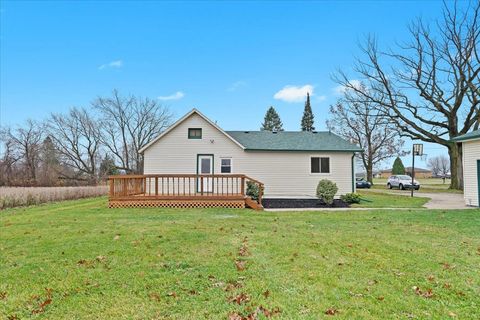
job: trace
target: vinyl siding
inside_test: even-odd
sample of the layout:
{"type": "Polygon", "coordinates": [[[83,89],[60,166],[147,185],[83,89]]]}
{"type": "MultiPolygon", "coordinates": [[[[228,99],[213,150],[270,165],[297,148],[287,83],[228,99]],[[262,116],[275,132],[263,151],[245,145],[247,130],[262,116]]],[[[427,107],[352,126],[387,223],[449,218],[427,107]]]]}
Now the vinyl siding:
{"type": "Polygon", "coordinates": [[[480,160],[480,140],[469,141],[463,142],[463,163],[464,185],[464,196],[466,204],[470,206],[479,206],[478,190],[477,169],[477,160],[480,160]]]}
{"type": "Polygon", "coordinates": [[[321,179],[329,179],[337,183],[339,189],[338,195],[352,192],[352,152],[328,152],[323,153],[303,152],[285,152],[245,151],[197,114],[193,114],[160,139],[144,152],[145,157],[144,174],[163,174],[195,174],[197,165],[197,154],[214,154],[214,173],[220,175],[221,157],[232,157],[232,173],[245,174],[264,183],[265,187],[265,197],[294,197],[315,196],[316,186],[321,179]],[[330,174],[310,174],[310,157],[330,157],[330,174]],[[202,128],[202,139],[188,139],[188,128],[202,128]]]}

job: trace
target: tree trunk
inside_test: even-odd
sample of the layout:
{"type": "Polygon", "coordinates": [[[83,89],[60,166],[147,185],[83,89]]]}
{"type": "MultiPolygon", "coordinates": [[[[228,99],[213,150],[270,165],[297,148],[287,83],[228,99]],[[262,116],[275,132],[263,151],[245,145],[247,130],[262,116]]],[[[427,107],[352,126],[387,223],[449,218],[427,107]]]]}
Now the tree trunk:
{"type": "Polygon", "coordinates": [[[371,162],[369,163],[368,164],[366,169],[367,177],[367,181],[368,181],[373,184],[373,166],[371,162]]]}
{"type": "Polygon", "coordinates": [[[462,156],[462,147],[460,143],[451,142],[448,146],[448,151],[450,159],[450,172],[451,176],[450,189],[454,189],[463,190],[463,179],[462,156]]]}

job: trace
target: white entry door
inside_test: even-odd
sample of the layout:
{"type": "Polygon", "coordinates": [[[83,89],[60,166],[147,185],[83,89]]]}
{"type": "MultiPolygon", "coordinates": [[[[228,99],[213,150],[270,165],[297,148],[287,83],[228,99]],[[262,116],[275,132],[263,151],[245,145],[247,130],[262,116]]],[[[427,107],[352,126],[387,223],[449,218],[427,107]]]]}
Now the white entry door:
{"type": "MultiPolygon", "coordinates": [[[[213,155],[198,155],[197,159],[197,170],[198,174],[203,175],[208,175],[213,174],[213,155]]],[[[203,190],[203,192],[213,192],[213,178],[209,177],[198,178],[197,187],[197,192],[201,192],[203,190]],[[202,187],[202,180],[203,182],[203,189],[202,187]]]]}

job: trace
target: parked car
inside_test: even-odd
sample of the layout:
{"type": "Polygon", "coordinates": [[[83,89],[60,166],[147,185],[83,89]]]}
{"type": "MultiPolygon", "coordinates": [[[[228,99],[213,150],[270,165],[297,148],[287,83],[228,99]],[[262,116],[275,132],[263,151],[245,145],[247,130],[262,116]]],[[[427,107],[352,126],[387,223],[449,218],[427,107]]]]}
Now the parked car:
{"type": "Polygon", "coordinates": [[[356,181],[356,188],[371,188],[371,183],[367,181],[362,178],[357,178],[356,181]]]}
{"type": "Polygon", "coordinates": [[[420,183],[416,180],[415,179],[412,187],[412,177],[411,177],[407,175],[394,175],[389,177],[387,182],[387,186],[389,189],[396,188],[402,190],[414,188],[415,190],[419,190],[420,186],[420,183]]]}

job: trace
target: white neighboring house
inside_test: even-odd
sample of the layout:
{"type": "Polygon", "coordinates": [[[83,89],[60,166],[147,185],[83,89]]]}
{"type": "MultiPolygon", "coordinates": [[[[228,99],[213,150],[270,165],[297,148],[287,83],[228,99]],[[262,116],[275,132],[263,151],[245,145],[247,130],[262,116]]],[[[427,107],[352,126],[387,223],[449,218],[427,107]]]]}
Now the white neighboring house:
{"type": "Polygon", "coordinates": [[[470,206],[480,206],[479,197],[480,199],[480,130],[476,130],[469,133],[454,138],[451,140],[462,143],[463,158],[462,159],[463,167],[464,195],[465,203],[470,206]]]}
{"type": "Polygon", "coordinates": [[[264,197],[300,198],[315,197],[317,183],[323,179],[328,179],[336,183],[338,187],[337,196],[355,191],[354,155],[363,150],[330,132],[304,132],[238,131],[225,131],[197,110],[193,109],[156,138],[139,151],[144,154],[144,174],[244,174],[265,183],[264,197]]]}

